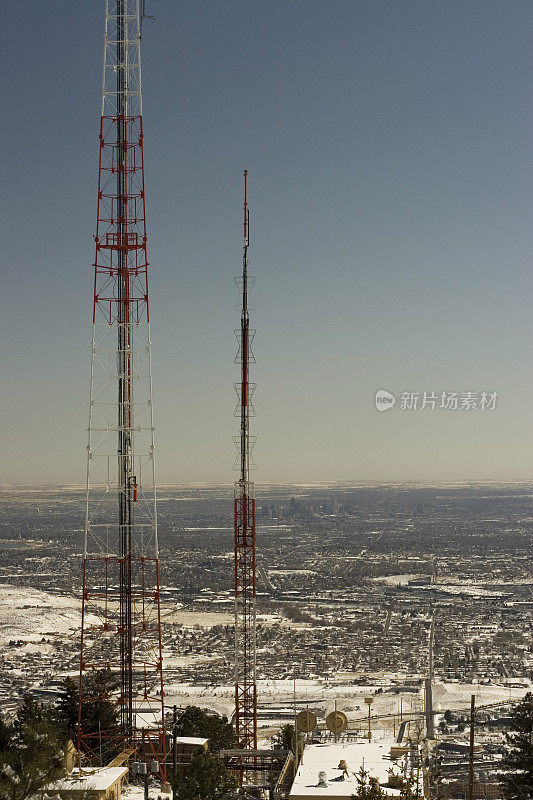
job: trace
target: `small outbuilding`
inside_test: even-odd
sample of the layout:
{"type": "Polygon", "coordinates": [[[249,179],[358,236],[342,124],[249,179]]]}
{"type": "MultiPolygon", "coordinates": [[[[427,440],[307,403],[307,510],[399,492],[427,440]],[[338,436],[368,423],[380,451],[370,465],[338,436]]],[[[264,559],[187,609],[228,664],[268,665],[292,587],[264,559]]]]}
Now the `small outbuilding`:
{"type": "Polygon", "coordinates": [[[107,767],[74,769],[71,774],[57,781],[47,789],[47,795],[58,795],[63,800],[121,800],[123,788],[127,782],[128,766],[107,767]]]}
{"type": "Polygon", "coordinates": [[[184,763],[186,764],[190,763],[194,754],[199,751],[205,752],[208,748],[209,741],[207,738],[195,737],[176,737],[175,741],[177,758],[177,763],[180,764],[184,763]]]}

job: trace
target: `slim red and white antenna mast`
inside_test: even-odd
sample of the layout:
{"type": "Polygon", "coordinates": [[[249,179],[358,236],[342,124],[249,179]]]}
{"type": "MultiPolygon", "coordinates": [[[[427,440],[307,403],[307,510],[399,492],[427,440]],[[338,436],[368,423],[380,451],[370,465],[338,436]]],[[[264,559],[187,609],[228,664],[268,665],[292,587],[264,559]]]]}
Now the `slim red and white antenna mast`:
{"type": "Polygon", "coordinates": [[[109,751],[131,747],[142,760],[158,760],[162,779],[165,775],[165,746],[154,447],[148,285],[148,268],[145,205],[141,79],[141,0],[106,0],[106,6],[97,213],[95,244],[92,351],[83,574],[83,596],[80,662],[78,748],[88,761],[97,761],[103,738],[109,751]],[[116,705],[119,726],[95,731],[85,710],[106,699],[116,705]]]}
{"type": "MultiPolygon", "coordinates": [[[[239,400],[234,414],[240,418],[240,433],[234,439],[238,452],[236,463],[239,471],[239,477],[235,485],[234,514],[235,614],[235,720],[238,749],[257,749],[256,630],[255,498],[253,484],[250,480],[251,452],[256,439],[250,435],[250,418],[255,413],[251,401],[255,386],[249,379],[250,364],[255,362],[251,347],[255,333],[249,326],[249,312],[248,295],[250,280],[248,273],[249,217],[247,198],[247,169],[244,173],[244,211],[241,327],[235,332],[240,345],[235,362],[240,365],[240,381],[234,385],[239,400]]],[[[241,286],[241,278],[236,282],[241,286]]]]}

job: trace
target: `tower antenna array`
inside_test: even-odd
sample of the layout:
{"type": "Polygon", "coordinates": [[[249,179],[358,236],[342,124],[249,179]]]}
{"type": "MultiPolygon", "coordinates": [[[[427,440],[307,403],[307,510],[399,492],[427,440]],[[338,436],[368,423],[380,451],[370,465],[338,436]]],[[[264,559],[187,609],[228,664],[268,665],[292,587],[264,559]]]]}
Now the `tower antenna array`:
{"type": "Polygon", "coordinates": [[[106,0],[97,216],[95,243],[92,350],[83,571],[83,588],[79,691],[78,749],[89,761],[98,759],[103,738],[108,753],[132,747],[141,759],[159,762],[161,777],[165,779],[165,743],[153,424],[147,243],[145,204],[141,78],[141,0],[106,0]],[[119,723],[97,731],[89,719],[97,703],[111,702],[116,710],[119,723]]]}
{"type": "Polygon", "coordinates": [[[251,280],[248,274],[248,249],[250,241],[250,219],[247,198],[247,169],[244,176],[243,266],[241,279],[237,279],[237,283],[242,290],[241,327],[235,333],[240,346],[235,361],[240,365],[240,381],[235,385],[238,401],[235,414],[240,420],[240,432],[234,439],[238,452],[236,463],[240,476],[235,484],[234,509],[235,622],[235,720],[238,749],[257,749],[256,630],[255,497],[253,484],[250,480],[251,454],[255,439],[250,433],[250,418],[255,413],[251,401],[255,388],[249,379],[250,364],[255,362],[251,346],[256,331],[250,329],[248,295],[251,280]]]}

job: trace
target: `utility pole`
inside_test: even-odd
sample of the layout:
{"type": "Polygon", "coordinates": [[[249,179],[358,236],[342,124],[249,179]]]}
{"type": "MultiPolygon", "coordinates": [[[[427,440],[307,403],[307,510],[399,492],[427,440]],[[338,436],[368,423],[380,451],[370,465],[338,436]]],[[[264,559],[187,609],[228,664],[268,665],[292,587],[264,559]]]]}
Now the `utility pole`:
{"type": "Polygon", "coordinates": [[[172,790],[173,798],[175,795],[175,783],[177,768],[177,707],[175,704],[173,707],[173,718],[172,736],[173,740],[172,763],[172,775],[173,779],[172,786],[172,790]]]}
{"type": "Polygon", "coordinates": [[[256,631],[255,493],[253,484],[250,480],[251,452],[256,439],[250,435],[250,418],[255,413],[251,401],[256,385],[249,380],[250,364],[255,362],[251,346],[255,331],[250,329],[248,295],[250,280],[248,273],[248,251],[250,240],[250,219],[247,197],[247,170],[244,170],[244,208],[242,277],[237,284],[242,283],[241,329],[235,332],[240,346],[235,360],[240,366],[240,380],[235,385],[238,401],[235,414],[240,420],[239,435],[233,438],[238,451],[237,460],[239,478],[235,484],[234,507],[234,567],[235,589],[235,722],[238,747],[242,749],[257,749],[256,631]]]}
{"type": "Polygon", "coordinates": [[[294,717],[294,737],[295,747],[294,770],[294,779],[296,778],[298,766],[298,755],[299,751],[298,734],[297,721],[296,698],[296,678],[297,677],[293,676],[293,695],[294,717]]]}
{"type": "Polygon", "coordinates": [[[364,701],[368,706],[368,740],[370,743],[371,739],[371,706],[374,701],[375,700],[371,697],[366,697],[364,701]]]}
{"type": "Polygon", "coordinates": [[[163,684],[152,397],[147,238],[145,201],[141,67],[141,0],[106,0],[101,114],[99,138],[99,170],[92,309],[93,325],[88,437],[79,687],[78,746],[93,763],[98,740],[82,727],[82,704],[113,701],[118,711],[119,729],[100,730],[102,739],[112,740],[118,749],[133,748],[140,759],[157,758],[161,780],[166,781],[166,747],[163,684]],[[113,679],[96,691],[87,679],[105,670],[113,679]],[[155,727],[143,727],[140,710],[156,721],[155,727]]]}
{"type": "Polygon", "coordinates": [[[433,687],[434,641],[435,611],[433,611],[428,640],[428,676],[425,681],[425,703],[426,733],[427,739],[433,740],[435,737],[435,730],[433,708],[433,700],[432,691],[433,687]]]}
{"type": "Polygon", "coordinates": [[[474,770],[474,742],[475,720],[475,695],[472,693],[471,698],[470,725],[469,748],[469,763],[468,786],[468,800],[473,800],[474,770]]]}

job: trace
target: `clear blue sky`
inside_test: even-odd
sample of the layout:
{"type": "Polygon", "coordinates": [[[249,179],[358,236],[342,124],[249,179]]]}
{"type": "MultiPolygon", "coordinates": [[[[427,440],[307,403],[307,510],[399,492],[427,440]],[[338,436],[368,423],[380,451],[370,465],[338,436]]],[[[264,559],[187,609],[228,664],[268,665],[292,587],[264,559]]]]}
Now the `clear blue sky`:
{"type": "MultiPolygon", "coordinates": [[[[144,115],[158,475],[161,481],[232,481],[234,418],[234,274],[240,270],[242,168],[248,167],[252,221],[252,269],[256,275],[256,460],[258,481],[520,479],[531,478],[533,381],[531,377],[533,210],[531,157],[533,5],[527,0],[348,0],[220,0],[177,2],[147,0],[147,11],[158,19],[145,22],[143,45],[144,115]],[[374,392],[381,387],[393,391],[499,391],[495,412],[374,410],[374,392]]],[[[88,398],[91,287],[95,217],[104,2],[21,1],[2,8],[2,267],[1,316],[2,389],[1,482],[80,482],[84,476],[88,398]]]]}

